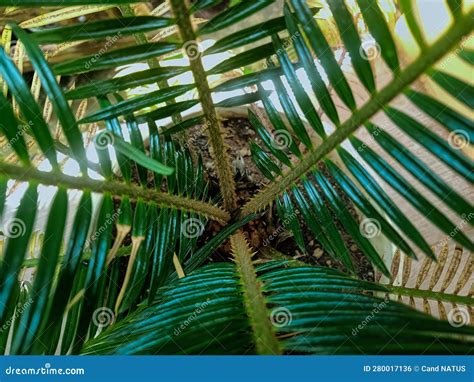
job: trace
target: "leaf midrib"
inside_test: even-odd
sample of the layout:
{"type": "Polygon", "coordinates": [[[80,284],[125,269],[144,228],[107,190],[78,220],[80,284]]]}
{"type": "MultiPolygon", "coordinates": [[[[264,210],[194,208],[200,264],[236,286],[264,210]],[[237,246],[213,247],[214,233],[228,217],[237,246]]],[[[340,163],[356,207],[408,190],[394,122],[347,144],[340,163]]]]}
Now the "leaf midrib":
{"type": "Polygon", "coordinates": [[[58,172],[46,172],[40,171],[32,167],[13,165],[0,161],[0,176],[4,176],[10,179],[16,179],[20,181],[31,181],[40,183],[44,185],[61,186],[71,189],[89,190],[93,192],[103,193],[107,192],[117,197],[128,196],[133,199],[141,198],[145,201],[154,202],[160,205],[186,210],[193,211],[202,215],[221,222],[227,222],[230,218],[229,214],[221,208],[203,201],[170,194],[152,189],[144,188],[131,184],[127,184],[115,181],[100,181],[84,177],[74,177],[58,172]]]}

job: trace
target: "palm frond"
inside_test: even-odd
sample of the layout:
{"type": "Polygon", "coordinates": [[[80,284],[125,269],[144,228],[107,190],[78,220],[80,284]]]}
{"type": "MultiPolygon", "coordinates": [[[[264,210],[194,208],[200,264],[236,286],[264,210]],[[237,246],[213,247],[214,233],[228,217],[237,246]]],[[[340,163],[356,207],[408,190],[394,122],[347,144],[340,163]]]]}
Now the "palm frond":
{"type": "MultiPolygon", "coordinates": [[[[384,60],[393,73],[393,79],[386,85],[377,90],[370,62],[364,54],[364,46],[344,2],[328,1],[345,48],[349,52],[355,75],[371,96],[363,106],[356,105],[352,89],[340,68],[323,32],[304,1],[295,0],[285,5],[285,18],[300,65],[304,68],[322,112],[318,113],[296,74],[295,69],[277,34],[272,35],[276,56],[296,102],[292,104],[291,96],[277,77],[272,79],[290,130],[275,111],[276,107],[269,98],[261,95],[264,108],[272,126],[268,132],[253,114],[249,116],[264,146],[252,145],[255,162],[271,182],[242,208],[242,214],[260,210],[277,198],[296,205],[303,213],[304,219],[315,236],[327,250],[344,263],[349,270],[353,269],[347,253],[328,219],[328,214],[320,205],[327,204],[373,264],[387,276],[390,272],[369,240],[380,233],[410,257],[416,257],[412,244],[429,256],[433,257],[429,244],[414,226],[386,193],[386,183],[446,235],[450,236],[469,251],[474,245],[462,229],[464,218],[459,224],[451,216],[462,217],[472,213],[472,204],[452,187],[427,163],[406,147],[383,126],[371,122],[372,117],[381,112],[385,113],[397,128],[468,182],[472,181],[472,160],[447,140],[434,133],[423,122],[389,105],[394,98],[404,92],[415,105],[438,121],[450,131],[468,137],[472,134],[472,122],[450,107],[435,108],[440,103],[427,95],[407,88],[424,74],[438,76],[432,67],[441,58],[460,43],[463,37],[470,32],[469,13],[456,12],[448,29],[437,41],[423,47],[423,55],[404,68],[400,66],[397,50],[379,7],[364,1],[358,2],[358,6],[384,60]],[[354,134],[362,125],[367,129],[368,137],[383,147],[384,155],[373,149],[374,145],[360,139],[354,134]],[[336,96],[352,111],[350,117],[342,122],[334,105],[336,96]],[[414,177],[442,203],[433,203],[431,197],[412,186],[406,171],[414,177]],[[342,200],[346,194],[364,217],[359,218],[350,215],[342,200]],[[317,135],[318,147],[308,138],[313,129],[317,135]],[[302,156],[295,148],[303,144],[308,152],[302,156]],[[364,224],[370,224],[377,232],[364,232],[364,224]],[[301,120],[294,108],[300,109],[306,120],[301,120]],[[321,69],[328,78],[328,84],[322,81],[321,69]],[[391,156],[398,164],[393,166],[386,156],[391,156]],[[335,90],[336,95],[329,95],[328,85],[335,90]],[[288,194],[293,194],[295,202],[291,202],[288,194]],[[333,188],[334,180],[341,190],[333,188]],[[311,50],[317,57],[317,61],[313,60],[311,50]],[[316,166],[321,161],[325,167],[316,166]]],[[[460,79],[449,83],[441,74],[436,82],[462,102],[468,98],[470,85],[460,79]]],[[[258,86],[263,79],[253,72],[250,81],[258,86]]],[[[293,223],[295,237],[299,235],[297,225],[293,223]]],[[[269,61],[269,70],[275,70],[273,62],[269,61]]],[[[228,83],[233,89],[235,80],[228,83]]]]}
{"type": "Polygon", "coordinates": [[[440,253],[427,289],[421,288],[435,255],[430,241],[392,195],[398,194],[436,228],[470,252],[474,245],[466,232],[472,225],[472,202],[436,171],[437,163],[449,169],[458,181],[473,182],[472,158],[468,156],[474,125],[461,111],[472,106],[472,85],[435,64],[456,48],[461,59],[469,63],[473,52],[462,48],[463,38],[471,33],[473,12],[460,1],[457,8],[449,1],[451,24],[434,42],[428,39],[410,1],[401,1],[401,9],[421,54],[408,64],[399,51],[383,13],[375,2],[357,0],[357,21],[344,1],[328,0],[337,36],[325,30],[313,16],[319,12],[300,0],[284,1],[283,15],[228,33],[202,52],[200,40],[236,25],[275,1],[236,2],[209,20],[195,21],[195,14],[222,1],[197,1],[189,8],[179,0],[155,8],[133,1],[74,0],[69,2],[46,0],[19,2],[4,0],[0,4],[15,7],[6,9],[0,49],[2,144],[8,146],[0,161],[0,210],[6,238],[0,265],[0,321],[10,323],[0,331],[0,351],[10,354],[167,354],[186,353],[331,354],[378,353],[382,341],[384,353],[469,353],[473,343],[474,329],[442,322],[381,295],[407,295],[411,306],[416,298],[438,300],[439,318],[447,316],[443,302],[470,307],[473,297],[459,294],[472,272],[471,258],[461,266],[459,248],[447,266],[447,252],[440,253]],[[251,250],[239,229],[272,203],[295,237],[296,244],[304,251],[303,221],[324,249],[354,274],[356,268],[340,230],[341,226],[385,278],[387,286],[360,281],[334,270],[273,261],[254,267],[251,250]],[[269,183],[239,210],[234,177],[218,111],[259,102],[248,115],[258,138],[249,144],[252,158],[269,183]],[[186,130],[201,123],[208,136],[221,194],[208,196],[204,164],[186,139],[186,130]],[[372,240],[382,233],[404,260],[400,284],[396,283],[398,271],[372,240]],[[15,214],[8,222],[4,209],[11,181],[28,183],[15,214]],[[35,218],[39,213],[43,186],[55,186],[43,234],[35,230],[35,218]],[[235,263],[201,266],[230,236],[235,263]],[[391,73],[388,83],[379,82],[367,49],[367,37],[391,73]],[[209,219],[226,225],[202,247],[198,241],[209,219]],[[414,287],[408,286],[410,269],[421,250],[426,256],[414,287]],[[447,103],[417,85],[420,78],[436,85],[449,97],[447,103]],[[27,6],[49,6],[29,19],[15,17],[27,6]],[[203,61],[237,47],[239,52],[208,67],[203,61]],[[140,65],[140,71],[112,78],[124,65],[140,65]],[[393,102],[399,96],[421,114],[413,115],[393,102]],[[87,14],[102,15],[100,21],[77,22],[76,17],[87,14]],[[341,68],[347,51],[353,77],[341,68]],[[31,267],[36,271],[32,284],[23,275],[31,267]],[[439,291],[434,288],[444,269],[448,269],[439,291]],[[81,195],[73,205],[67,200],[77,189],[81,195]],[[332,45],[336,39],[343,52],[338,58],[332,45]],[[415,143],[417,150],[406,147],[402,135],[415,143]],[[436,163],[425,160],[418,149],[436,158],[436,163]],[[64,163],[77,167],[76,176],[71,176],[64,163]],[[443,132],[432,129],[426,118],[437,123],[443,132]],[[88,159],[89,150],[96,151],[98,162],[88,159]],[[244,67],[253,69],[235,77],[236,70],[244,67]],[[142,95],[131,95],[143,86],[147,89],[142,95]],[[30,83],[24,69],[33,70],[30,83]],[[213,75],[221,76],[217,83],[210,82],[213,75]],[[66,87],[63,77],[74,78],[66,87]],[[268,90],[268,79],[277,95],[268,90]],[[360,103],[359,90],[366,96],[360,103]]]}
{"type": "MultiPolygon", "coordinates": [[[[436,353],[445,352],[444,345],[454,353],[466,353],[472,344],[472,327],[454,328],[447,323],[432,318],[394,301],[374,297],[372,293],[385,290],[380,286],[356,280],[331,269],[295,266],[287,268],[281,263],[270,262],[257,268],[258,278],[267,299],[268,313],[265,321],[276,331],[280,345],[285,353],[310,354],[398,354],[436,353]],[[440,340],[433,343],[433,336],[440,340]],[[386,345],[381,349],[381,343],[386,345]]],[[[82,354],[251,354],[259,351],[256,341],[250,334],[252,326],[250,308],[245,303],[239,280],[240,270],[231,264],[216,264],[207,266],[180,281],[161,290],[153,307],[143,309],[112,327],[90,342],[82,349],[82,354]]],[[[265,350],[269,349],[271,344],[265,343],[265,350]]]]}

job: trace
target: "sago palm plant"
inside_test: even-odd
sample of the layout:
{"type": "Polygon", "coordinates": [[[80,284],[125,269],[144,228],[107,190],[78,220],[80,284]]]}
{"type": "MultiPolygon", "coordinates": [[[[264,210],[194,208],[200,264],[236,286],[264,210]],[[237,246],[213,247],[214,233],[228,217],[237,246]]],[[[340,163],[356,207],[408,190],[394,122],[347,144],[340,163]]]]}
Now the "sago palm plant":
{"type": "Polygon", "coordinates": [[[380,3],[374,0],[307,2],[303,0],[273,1],[172,0],[162,3],[125,0],[1,0],[3,32],[0,51],[2,156],[0,160],[0,204],[4,236],[0,272],[0,350],[7,354],[285,354],[470,353],[474,342],[474,330],[469,324],[473,297],[463,292],[472,280],[472,257],[461,255],[474,249],[469,233],[472,226],[472,121],[466,113],[473,106],[473,91],[466,71],[454,76],[436,63],[471,65],[473,58],[469,43],[474,13],[466,0],[446,0],[445,11],[450,21],[445,31],[434,39],[429,37],[416,3],[409,0],[380,3]],[[255,135],[247,142],[252,161],[266,179],[247,201],[237,191],[230,133],[223,128],[224,117],[245,110],[255,135]],[[249,225],[257,224],[268,211],[273,211],[299,251],[305,253],[309,234],[337,262],[342,270],[312,265],[275,249],[273,237],[255,242],[247,235],[249,225]],[[376,281],[359,279],[346,235],[375,269],[376,281]],[[401,41],[394,41],[395,21],[401,16],[413,41],[414,57],[402,52],[401,41]],[[435,301],[450,312],[436,318],[414,309],[416,299],[435,301]],[[442,232],[446,249],[437,261],[433,242],[421,232],[424,224],[442,232]],[[189,135],[197,127],[206,136],[213,163],[203,157],[189,135]],[[23,193],[13,216],[7,215],[8,195],[22,187],[23,193]],[[43,229],[37,228],[44,193],[51,196],[43,229]],[[433,168],[434,159],[453,176],[447,180],[433,168]],[[229,251],[228,261],[215,262],[215,250],[229,251]],[[416,257],[425,256],[421,270],[410,271],[416,257]],[[209,185],[211,167],[217,176],[219,191],[209,185]],[[441,99],[418,82],[436,84],[441,99]],[[424,220],[415,221],[401,202],[421,215],[424,220]],[[433,264],[430,288],[420,288],[433,264]],[[419,276],[415,286],[406,284],[411,271],[419,276]],[[126,74],[114,76],[123,65],[132,65],[126,74]],[[383,67],[384,76],[376,76],[376,66],[383,67]],[[471,194],[462,191],[458,184],[467,184],[471,194]],[[441,277],[444,285],[439,291],[434,286],[441,277]],[[402,280],[397,282],[398,267],[403,268],[402,280]],[[266,17],[269,8],[280,16],[266,17]],[[394,12],[390,19],[385,13],[389,6],[394,12]],[[206,45],[210,35],[218,41],[206,45]],[[416,143],[408,148],[406,138],[416,143]]]}

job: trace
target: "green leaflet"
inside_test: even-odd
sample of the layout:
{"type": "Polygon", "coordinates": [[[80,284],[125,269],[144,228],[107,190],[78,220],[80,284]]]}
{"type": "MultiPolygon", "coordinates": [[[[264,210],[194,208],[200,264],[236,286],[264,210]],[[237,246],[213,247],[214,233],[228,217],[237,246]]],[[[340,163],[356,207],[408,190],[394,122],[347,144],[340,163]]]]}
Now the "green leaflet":
{"type": "Polygon", "coordinates": [[[163,89],[162,89],[136,97],[122,101],[104,108],[94,113],[87,116],[78,122],[82,124],[85,124],[129,114],[151,106],[157,105],[181,95],[194,88],[194,85],[179,85],[163,89]]]}
{"type": "Polygon", "coordinates": [[[73,346],[73,353],[77,353],[80,349],[84,341],[87,330],[90,324],[94,309],[96,305],[100,283],[100,279],[102,275],[109,247],[112,230],[112,225],[109,220],[112,216],[113,208],[112,197],[108,194],[104,194],[96,224],[95,229],[91,238],[90,245],[92,249],[92,255],[89,262],[86,276],[83,287],[85,291],[82,306],[78,320],[77,329],[73,346]]]}
{"type": "Polygon", "coordinates": [[[222,0],[197,0],[192,3],[192,4],[190,8],[190,13],[193,13],[204,10],[211,7],[218,5],[224,1],[222,0]]]}
{"type": "Polygon", "coordinates": [[[470,84],[463,81],[453,76],[443,72],[432,69],[429,72],[432,79],[440,86],[455,98],[462,103],[463,103],[470,108],[474,108],[474,87],[470,84]]]}
{"type": "Polygon", "coordinates": [[[110,141],[116,151],[146,168],[157,173],[165,175],[170,175],[174,172],[173,168],[166,166],[159,162],[147,156],[144,152],[130,144],[114,134],[107,132],[103,132],[98,136],[98,140],[110,141]]]}
{"type": "Polygon", "coordinates": [[[346,176],[331,160],[326,160],[325,162],[332,175],[345,192],[364,214],[368,218],[380,224],[381,230],[384,234],[396,247],[401,249],[406,254],[411,257],[416,258],[416,254],[398,233],[374,207],[364,196],[348,176],[346,176]]]}
{"type": "Polygon", "coordinates": [[[325,37],[320,28],[314,19],[304,0],[291,0],[291,3],[295,9],[295,13],[301,26],[308,38],[308,41],[321,63],[329,78],[330,82],[338,94],[344,102],[351,110],[355,110],[355,101],[351,90],[343,74],[325,37]]]}
{"type": "Polygon", "coordinates": [[[69,26],[48,29],[35,32],[32,36],[38,43],[43,44],[58,43],[82,40],[94,40],[103,38],[142,33],[174,25],[174,20],[169,18],[146,16],[136,16],[134,17],[125,17],[114,19],[109,19],[69,26]]]}
{"type": "Polygon", "coordinates": [[[70,238],[58,277],[54,294],[51,296],[47,314],[45,314],[42,320],[41,335],[37,345],[37,353],[48,352],[51,346],[55,345],[54,339],[58,339],[62,320],[68,301],[72,297],[74,282],[79,279],[80,268],[80,264],[89,229],[92,213],[92,202],[90,192],[85,192],[80,201],[78,209],[76,213],[70,238]]]}
{"type": "Polygon", "coordinates": [[[53,168],[57,169],[58,165],[54,146],[54,142],[49,130],[48,126],[42,117],[42,113],[39,108],[21,74],[1,46],[0,49],[0,72],[9,89],[19,105],[21,113],[27,122],[26,125],[30,127],[32,133],[46,157],[50,162],[53,168]]]}
{"type": "Polygon", "coordinates": [[[303,113],[315,131],[323,138],[326,136],[322,123],[308,95],[307,95],[298,78],[294,67],[291,62],[286,52],[278,35],[271,36],[277,52],[277,57],[284,73],[287,78],[291,88],[300,107],[303,113]]]}
{"type": "Polygon", "coordinates": [[[155,241],[154,251],[152,255],[152,262],[150,288],[149,292],[148,301],[149,305],[153,301],[156,295],[158,288],[162,286],[166,280],[171,270],[174,244],[174,240],[176,240],[176,232],[178,226],[177,213],[176,209],[161,209],[158,224],[158,229],[155,241]]]}
{"type": "Polygon", "coordinates": [[[79,99],[100,96],[131,88],[163,81],[183,73],[190,70],[188,67],[173,67],[156,68],[142,71],[111,79],[100,81],[92,81],[92,82],[78,87],[67,92],[65,97],[68,99],[79,99]]]}
{"type": "Polygon", "coordinates": [[[202,123],[204,119],[204,115],[199,115],[201,116],[198,116],[186,119],[179,123],[167,129],[162,129],[164,130],[160,133],[166,136],[167,136],[175,134],[186,130],[202,123]]]}
{"type": "Polygon", "coordinates": [[[215,104],[216,107],[226,108],[230,108],[243,105],[251,104],[260,101],[261,97],[261,93],[257,92],[251,92],[253,93],[249,93],[241,95],[228,98],[223,100],[216,103],[215,104]]]}
{"type": "Polygon", "coordinates": [[[294,138],[288,130],[279,113],[275,106],[267,94],[259,84],[258,89],[267,115],[275,130],[275,135],[273,138],[275,144],[281,144],[279,136],[283,142],[282,146],[286,146],[290,151],[298,157],[301,158],[302,154],[297,145],[294,138]]]}
{"type": "Polygon", "coordinates": [[[345,5],[344,2],[335,0],[329,0],[328,2],[338,28],[341,37],[350,55],[353,66],[360,80],[370,93],[375,92],[375,81],[369,61],[361,54],[362,44],[357,30],[352,19],[352,17],[345,5]]]}
{"type": "MultiPolygon", "coordinates": [[[[107,133],[99,134],[94,138],[94,142],[97,148],[98,153],[102,150],[102,155],[101,165],[107,168],[107,171],[112,171],[108,168],[110,165],[110,158],[107,149],[108,145],[112,143],[115,136],[123,138],[123,135],[120,123],[117,118],[113,118],[105,120],[107,133]],[[102,163],[103,159],[104,163],[102,163]]],[[[131,180],[131,167],[130,160],[120,152],[117,152],[117,160],[123,177],[128,184],[131,180]]],[[[102,108],[110,107],[111,104],[107,97],[98,97],[99,106],[102,108]]]]}
{"type": "Polygon", "coordinates": [[[371,34],[380,46],[380,52],[384,60],[393,72],[399,72],[399,62],[396,47],[384,16],[377,3],[374,3],[369,0],[357,0],[361,12],[371,34]]]}
{"type": "Polygon", "coordinates": [[[54,75],[50,69],[39,47],[34,40],[30,38],[28,34],[14,23],[7,24],[11,27],[15,34],[23,44],[30,60],[37,74],[40,78],[44,89],[55,111],[57,117],[61,123],[62,128],[72,150],[74,157],[78,162],[83,173],[87,174],[86,156],[82,136],[74,115],[54,75]]]}
{"type": "Polygon", "coordinates": [[[436,120],[448,129],[452,134],[459,134],[467,137],[469,141],[474,142],[474,122],[445,105],[425,94],[409,89],[406,92],[407,97],[419,108],[431,117],[436,120]]]}
{"type": "MultiPolygon", "coordinates": [[[[142,152],[146,155],[145,147],[143,138],[138,125],[135,119],[131,116],[127,116],[126,121],[127,128],[130,135],[131,144],[142,152]]],[[[146,187],[148,180],[148,174],[146,168],[136,163],[139,179],[142,186],[146,187]]]]}
{"type": "Polygon", "coordinates": [[[221,62],[207,72],[209,76],[210,75],[215,74],[220,74],[255,63],[268,57],[275,53],[275,49],[271,43],[265,44],[252,49],[247,50],[235,56],[221,62]]]}
{"type": "MultiPolygon", "coordinates": [[[[359,151],[366,162],[389,184],[408,201],[423,214],[444,232],[448,235],[452,235],[455,240],[467,248],[474,248],[474,244],[458,229],[456,229],[456,225],[452,222],[441,212],[437,209],[412,186],[393,169],[384,159],[379,156],[369,147],[365,147],[364,149],[359,151]],[[425,215],[426,210],[431,212],[425,215]]],[[[364,143],[352,136],[351,141],[356,148],[361,146],[364,143]]]]}
{"type": "Polygon", "coordinates": [[[3,213],[5,205],[6,199],[7,183],[7,179],[2,176],[0,176],[0,219],[4,218],[3,217],[3,213]]]}
{"type": "Polygon", "coordinates": [[[284,193],[281,198],[276,200],[277,210],[280,219],[284,224],[286,221],[286,225],[293,234],[296,242],[300,249],[304,252],[306,252],[303,235],[297,217],[298,213],[294,206],[288,193],[284,193]]]}
{"type": "Polygon", "coordinates": [[[255,0],[250,4],[245,1],[227,9],[216,16],[200,27],[197,32],[198,35],[202,35],[218,31],[238,22],[269,5],[274,1],[272,0],[255,0]]]}
{"type": "MultiPolygon", "coordinates": [[[[248,28],[245,28],[235,33],[233,33],[219,40],[211,47],[205,50],[204,55],[212,54],[221,52],[247,45],[279,32],[286,28],[284,17],[278,17],[261,23],[248,28]]],[[[319,10],[316,8],[312,8],[311,11],[315,13],[319,10]]]]}
{"type": "Polygon", "coordinates": [[[335,106],[330,94],[315,65],[312,55],[303,38],[297,25],[296,17],[289,11],[289,7],[285,6],[284,10],[287,27],[292,39],[297,54],[302,63],[303,67],[309,78],[313,91],[319,102],[322,108],[328,116],[335,124],[339,124],[339,117],[335,106]]]}
{"type": "Polygon", "coordinates": [[[8,144],[14,149],[19,158],[25,165],[29,165],[30,163],[28,152],[25,140],[23,135],[27,132],[30,126],[20,124],[14,114],[12,106],[5,96],[0,91],[0,112],[2,116],[2,120],[0,123],[0,130],[8,140],[8,144]]]}
{"type": "Polygon", "coordinates": [[[454,211],[461,215],[465,214],[472,209],[469,203],[438,176],[427,165],[399,143],[389,134],[385,132],[377,126],[368,123],[367,128],[376,141],[393,157],[417,179],[426,186],[429,190],[454,211]],[[449,194],[449,198],[445,197],[449,194]]]}
{"type": "Polygon", "coordinates": [[[348,232],[364,253],[370,260],[385,276],[390,277],[390,273],[380,256],[368,239],[363,233],[359,225],[351,215],[338,193],[334,189],[327,179],[321,173],[313,172],[319,185],[323,190],[326,197],[330,202],[332,207],[336,210],[336,214],[348,232]]]}
{"type": "Polygon", "coordinates": [[[63,63],[53,65],[54,72],[59,75],[69,75],[89,72],[91,71],[107,69],[127,64],[143,61],[160,56],[180,48],[180,44],[170,43],[148,43],[103,53],[102,55],[98,54],[89,56],[63,63]]]}
{"type": "Polygon", "coordinates": [[[434,256],[430,246],[412,223],[402,212],[398,207],[389,197],[381,186],[374,180],[372,175],[350,154],[345,150],[339,147],[338,153],[349,171],[371,197],[397,226],[429,257],[434,258],[434,256]]]}
{"type": "MultiPolygon", "coordinates": [[[[17,0],[2,0],[2,6],[25,6],[23,7],[30,6],[34,7],[43,6],[64,6],[64,0],[21,0],[21,3],[17,0]]],[[[142,0],[68,0],[68,5],[91,5],[95,4],[99,5],[112,4],[119,4],[136,3],[142,0]]]]}
{"type": "Polygon", "coordinates": [[[280,161],[289,167],[293,166],[292,165],[291,161],[282,149],[286,148],[292,140],[290,136],[283,134],[280,137],[275,134],[273,137],[265,128],[261,122],[253,112],[249,108],[248,114],[250,122],[270,152],[272,154],[280,161]]]}
{"type": "Polygon", "coordinates": [[[3,235],[8,238],[1,263],[0,272],[0,322],[4,322],[7,307],[10,306],[13,294],[23,259],[28,248],[29,239],[32,232],[35,217],[37,208],[37,185],[32,183],[28,188],[21,202],[15,217],[8,222],[5,223],[3,235]]]}
{"type": "MultiPolygon", "coordinates": [[[[456,328],[397,302],[374,297],[366,292],[385,291],[383,286],[353,279],[335,270],[310,266],[283,268],[283,263],[275,262],[272,267],[264,266],[257,267],[258,277],[272,312],[280,312],[285,318],[285,324],[277,327],[283,349],[286,353],[307,354],[379,354],[381,341],[386,345],[383,349],[383,354],[396,354],[400,352],[400,345],[389,339],[403,337],[403,342],[414,354],[443,352],[447,349],[454,354],[463,354],[471,348],[474,337],[474,329],[468,326],[456,328]],[[375,308],[377,313],[372,321],[367,318],[375,308]],[[433,343],[433,333],[439,342],[433,343]],[[362,321],[364,326],[359,328],[362,321]]],[[[82,354],[92,355],[101,354],[237,354],[255,353],[255,343],[252,339],[249,320],[243,302],[237,270],[233,264],[213,264],[204,267],[185,278],[161,289],[154,304],[135,313],[87,343],[82,354]],[[194,314],[195,318],[182,325],[198,308],[200,314],[194,314]]]]}
{"type": "Polygon", "coordinates": [[[385,109],[387,114],[398,127],[441,160],[454,170],[467,179],[472,182],[474,181],[474,174],[472,171],[472,161],[468,158],[459,150],[453,147],[447,142],[439,137],[413,118],[402,112],[389,107],[385,109]]]}
{"type": "Polygon", "coordinates": [[[45,245],[43,245],[38,266],[30,296],[34,297],[19,321],[18,330],[15,336],[12,347],[12,354],[31,354],[31,349],[39,333],[40,324],[46,308],[50,291],[53,285],[53,278],[62,242],[66,219],[68,201],[66,189],[60,188],[55,197],[49,214],[48,221],[44,237],[44,241],[45,245]]]}
{"type": "Polygon", "coordinates": [[[197,100],[188,100],[179,102],[167,105],[160,108],[151,112],[139,115],[136,116],[137,122],[142,123],[147,122],[153,119],[153,121],[176,115],[185,111],[198,104],[200,102],[197,100]]]}

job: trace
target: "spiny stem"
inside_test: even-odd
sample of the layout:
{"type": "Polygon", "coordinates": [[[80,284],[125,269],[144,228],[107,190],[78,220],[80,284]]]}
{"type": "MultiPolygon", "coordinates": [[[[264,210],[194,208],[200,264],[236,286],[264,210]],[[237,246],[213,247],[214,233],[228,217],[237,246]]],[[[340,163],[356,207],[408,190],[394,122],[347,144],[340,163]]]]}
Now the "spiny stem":
{"type": "MultiPolygon", "coordinates": [[[[234,210],[237,206],[236,202],[235,183],[228,153],[224,140],[224,132],[220,124],[212,98],[205,71],[199,55],[196,57],[190,57],[189,61],[201,102],[206,121],[209,138],[212,148],[212,153],[216,169],[223,198],[224,206],[228,211],[234,210]]],[[[184,0],[170,0],[171,5],[174,13],[181,37],[185,44],[188,43],[197,44],[196,37],[184,0]]]]}
{"type": "Polygon", "coordinates": [[[471,32],[474,15],[474,10],[458,19],[450,29],[419,57],[396,77],[384,88],[373,96],[368,102],[341,125],[315,150],[309,153],[292,169],[271,183],[244,205],[241,212],[243,216],[259,211],[269,204],[281,193],[286,190],[347,138],[397,96],[402,93],[403,89],[419,78],[422,74],[455,46],[463,37],[471,32]]]}
{"type": "Polygon", "coordinates": [[[229,214],[221,208],[199,200],[195,200],[149,189],[130,184],[126,184],[115,181],[108,181],[104,182],[84,177],[72,177],[59,172],[43,172],[31,167],[13,165],[8,163],[0,162],[0,175],[10,179],[16,179],[20,181],[34,181],[45,185],[62,186],[69,188],[84,190],[86,189],[95,192],[101,193],[108,192],[117,197],[128,196],[133,199],[141,198],[148,203],[152,201],[157,204],[195,212],[221,222],[227,222],[230,218],[229,214]]]}
{"type": "Polygon", "coordinates": [[[274,355],[281,354],[281,350],[270,321],[264,297],[261,290],[252,261],[252,254],[245,238],[240,231],[231,237],[231,242],[232,250],[243,288],[244,300],[246,310],[250,320],[258,354],[274,355]]]}

